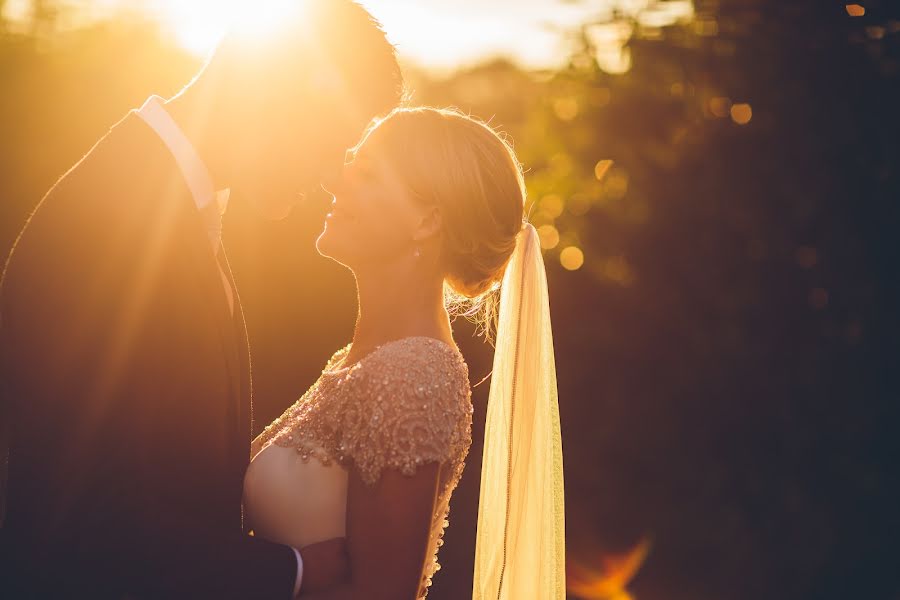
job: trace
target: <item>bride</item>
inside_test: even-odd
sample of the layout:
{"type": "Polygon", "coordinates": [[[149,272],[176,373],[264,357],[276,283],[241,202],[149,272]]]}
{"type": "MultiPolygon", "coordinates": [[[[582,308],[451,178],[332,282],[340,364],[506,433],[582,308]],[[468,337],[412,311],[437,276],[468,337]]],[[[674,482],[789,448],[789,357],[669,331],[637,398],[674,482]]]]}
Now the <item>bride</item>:
{"type": "Polygon", "coordinates": [[[329,358],[317,382],[254,440],[244,484],[245,512],[257,536],[298,548],[336,537],[345,537],[350,576],[342,583],[303,598],[326,600],[424,598],[439,566],[437,556],[448,521],[450,498],[460,479],[471,440],[472,405],[467,366],[453,339],[449,308],[463,301],[486,322],[496,321],[495,354],[485,434],[473,590],[473,599],[561,599],[565,598],[562,463],[554,361],[545,276],[537,233],[524,219],[525,192],[522,171],[510,146],[487,125],[450,109],[398,109],[369,128],[336,181],[327,184],[335,200],[317,244],[319,252],[351,269],[357,281],[359,312],[352,342],[329,358]]]}

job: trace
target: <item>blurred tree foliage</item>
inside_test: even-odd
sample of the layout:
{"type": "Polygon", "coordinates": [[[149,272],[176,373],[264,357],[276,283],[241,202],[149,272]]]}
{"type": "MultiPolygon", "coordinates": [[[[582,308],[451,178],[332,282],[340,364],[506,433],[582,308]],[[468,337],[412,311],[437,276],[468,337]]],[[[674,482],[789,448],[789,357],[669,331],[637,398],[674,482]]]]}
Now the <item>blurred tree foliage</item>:
{"type": "MultiPolygon", "coordinates": [[[[558,72],[528,73],[500,59],[443,78],[409,67],[414,102],[459,106],[509,133],[527,170],[531,220],[541,230],[549,272],[565,447],[569,560],[601,571],[601,557],[650,538],[650,557],[628,589],[645,600],[899,597],[895,542],[900,531],[896,469],[898,409],[898,276],[894,255],[900,193],[899,6],[887,0],[851,4],[818,0],[695,0],[693,19],[661,27],[619,13],[571,31],[572,57],[558,72]],[[613,26],[628,35],[629,70],[605,73],[597,59],[598,32],[613,26]]],[[[0,23],[0,195],[3,199],[0,246],[8,247],[35,201],[116,119],[151,93],[170,94],[186,81],[198,64],[145,22],[124,19],[61,32],[50,1],[31,27],[0,23]]],[[[311,243],[321,224],[321,207],[314,200],[283,224],[265,224],[234,202],[226,227],[253,343],[258,426],[267,422],[313,380],[326,356],[350,337],[353,311],[352,282],[342,270],[317,259],[311,243]]],[[[470,582],[486,384],[475,389],[475,446],[457,496],[432,596],[437,599],[466,597],[470,582]]],[[[476,381],[490,370],[490,351],[460,323],[461,341],[476,381]]],[[[648,11],[666,8],[660,0],[649,3],[648,11]]]]}
{"type": "Polygon", "coordinates": [[[643,533],[655,542],[648,562],[632,587],[639,598],[781,598],[895,597],[899,589],[892,546],[897,535],[895,453],[898,276],[893,249],[898,220],[898,13],[894,5],[867,1],[863,17],[840,2],[698,1],[694,20],[658,30],[627,19],[614,24],[630,28],[631,69],[623,75],[606,74],[596,64],[591,23],[575,33],[576,49],[567,68],[527,82],[510,66],[498,62],[442,82],[419,82],[419,101],[457,104],[510,130],[527,168],[535,224],[556,227],[546,237],[551,263],[560,248],[573,245],[585,250],[585,267],[571,275],[551,270],[566,448],[570,546],[576,561],[630,546],[643,533]]]}

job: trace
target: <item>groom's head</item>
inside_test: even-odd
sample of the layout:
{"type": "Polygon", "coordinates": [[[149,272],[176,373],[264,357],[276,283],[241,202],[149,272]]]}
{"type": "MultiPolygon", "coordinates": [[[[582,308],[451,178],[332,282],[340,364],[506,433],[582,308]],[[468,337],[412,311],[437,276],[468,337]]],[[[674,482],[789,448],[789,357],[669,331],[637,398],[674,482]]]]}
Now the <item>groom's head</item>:
{"type": "Polygon", "coordinates": [[[372,118],[387,113],[401,101],[403,84],[395,52],[378,23],[362,6],[349,0],[306,0],[295,3],[302,7],[264,35],[245,36],[238,31],[228,34],[186,94],[193,94],[193,114],[202,116],[204,103],[209,105],[208,128],[217,178],[237,192],[263,202],[270,213],[286,212],[299,193],[316,186],[328,173],[341,167],[345,149],[353,145],[372,118]]]}

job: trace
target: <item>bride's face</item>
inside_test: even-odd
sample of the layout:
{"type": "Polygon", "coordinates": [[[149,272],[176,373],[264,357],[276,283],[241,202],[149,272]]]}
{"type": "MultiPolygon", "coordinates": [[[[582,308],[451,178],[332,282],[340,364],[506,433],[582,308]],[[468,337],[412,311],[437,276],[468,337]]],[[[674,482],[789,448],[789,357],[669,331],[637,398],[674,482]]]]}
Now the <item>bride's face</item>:
{"type": "Polygon", "coordinates": [[[379,129],[374,129],[353,156],[349,157],[338,177],[326,187],[333,196],[332,207],[326,218],[324,228],[317,241],[318,252],[354,270],[368,266],[389,266],[397,261],[412,258],[416,245],[415,240],[419,238],[432,210],[415,198],[401,177],[402,161],[397,157],[391,157],[379,142],[381,137],[379,129]]]}

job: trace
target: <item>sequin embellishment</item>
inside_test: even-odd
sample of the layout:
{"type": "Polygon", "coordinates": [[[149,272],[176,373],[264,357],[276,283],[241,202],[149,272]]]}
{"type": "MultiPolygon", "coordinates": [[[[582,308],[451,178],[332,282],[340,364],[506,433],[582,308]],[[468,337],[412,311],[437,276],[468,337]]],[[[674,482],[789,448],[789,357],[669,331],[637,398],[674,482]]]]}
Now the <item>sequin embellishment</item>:
{"type": "Polygon", "coordinates": [[[431,462],[446,463],[432,520],[430,555],[434,557],[425,568],[419,594],[420,599],[425,598],[434,573],[441,568],[436,557],[448,521],[450,496],[459,482],[471,441],[472,405],[467,365],[458,351],[440,340],[428,337],[409,337],[383,344],[349,367],[340,364],[349,352],[350,344],[339,350],[329,360],[320,377],[304,395],[261,433],[253,444],[253,455],[269,442],[295,449],[304,461],[314,458],[326,465],[336,462],[347,468],[355,467],[366,484],[373,485],[386,467],[413,476],[418,466],[431,462]]]}

